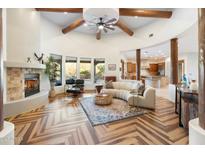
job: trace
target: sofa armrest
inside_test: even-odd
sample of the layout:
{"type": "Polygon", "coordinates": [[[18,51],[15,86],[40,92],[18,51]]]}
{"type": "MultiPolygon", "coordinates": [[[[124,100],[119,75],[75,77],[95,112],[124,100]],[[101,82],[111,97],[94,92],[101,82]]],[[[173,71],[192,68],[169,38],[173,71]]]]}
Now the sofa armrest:
{"type": "Polygon", "coordinates": [[[136,101],[135,100],[135,96],[131,94],[128,94],[127,99],[128,104],[132,106],[134,106],[136,101]]]}
{"type": "Polygon", "coordinates": [[[155,95],[153,98],[152,96],[146,97],[142,96],[138,96],[136,102],[137,102],[137,106],[151,109],[155,109],[155,95]]]}
{"type": "Polygon", "coordinates": [[[142,96],[138,95],[136,98],[136,99],[137,104],[143,104],[145,102],[146,98],[142,96]]]}

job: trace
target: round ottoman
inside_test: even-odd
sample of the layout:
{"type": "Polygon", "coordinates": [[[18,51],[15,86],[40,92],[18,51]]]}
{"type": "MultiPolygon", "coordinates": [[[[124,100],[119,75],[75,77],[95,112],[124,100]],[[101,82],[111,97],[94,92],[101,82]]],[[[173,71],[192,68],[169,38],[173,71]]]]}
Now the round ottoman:
{"type": "Polygon", "coordinates": [[[100,105],[108,105],[112,103],[112,100],[113,96],[109,94],[98,94],[97,96],[96,94],[95,100],[95,104],[100,105]]]}

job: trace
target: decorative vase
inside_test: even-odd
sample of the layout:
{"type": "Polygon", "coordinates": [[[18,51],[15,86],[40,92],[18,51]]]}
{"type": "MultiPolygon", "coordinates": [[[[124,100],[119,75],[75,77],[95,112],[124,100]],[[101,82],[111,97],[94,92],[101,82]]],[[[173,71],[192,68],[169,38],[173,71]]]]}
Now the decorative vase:
{"type": "Polygon", "coordinates": [[[49,94],[49,97],[55,97],[56,94],[55,89],[55,84],[56,82],[55,81],[51,81],[50,83],[51,87],[49,94]]]}
{"type": "Polygon", "coordinates": [[[198,86],[196,82],[196,80],[192,80],[191,84],[190,85],[190,90],[198,90],[198,86]]]}

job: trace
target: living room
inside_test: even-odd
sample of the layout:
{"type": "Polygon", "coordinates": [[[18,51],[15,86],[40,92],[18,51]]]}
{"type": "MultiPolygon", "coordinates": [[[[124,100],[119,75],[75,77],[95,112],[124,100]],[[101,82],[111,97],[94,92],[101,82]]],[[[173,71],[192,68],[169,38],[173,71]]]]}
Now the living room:
{"type": "MultiPolygon", "coordinates": [[[[13,129],[9,140],[5,140],[7,144],[69,144],[168,144],[204,144],[203,135],[198,143],[194,136],[190,136],[189,121],[198,117],[198,104],[189,106],[187,114],[186,105],[180,109],[181,105],[176,101],[178,97],[177,89],[178,83],[187,86],[186,80],[193,90],[198,90],[199,82],[198,69],[198,9],[175,8],[171,9],[142,9],[138,16],[131,13],[124,13],[130,9],[90,8],[85,9],[65,8],[2,8],[3,49],[3,76],[4,80],[3,89],[3,115],[6,122],[4,127],[10,124],[13,129]],[[101,13],[115,16],[104,20],[114,24],[107,28],[105,22],[103,29],[99,30],[101,25],[93,25],[93,21],[89,23],[91,17],[86,21],[86,11],[96,16],[101,13]],[[52,73],[52,64],[55,64],[55,69],[52,73]],[[76,87],[78,81],[82,87],[76,87]],[[31,92],[30,87],[36,88],[31,92]],[[115,21],[117,18],[120,22],[115,21]]],[[[97,24],[103,21],[99,17],[97,24]]],[[[180,94],[180,100],[186,101],[180,94]]]]}

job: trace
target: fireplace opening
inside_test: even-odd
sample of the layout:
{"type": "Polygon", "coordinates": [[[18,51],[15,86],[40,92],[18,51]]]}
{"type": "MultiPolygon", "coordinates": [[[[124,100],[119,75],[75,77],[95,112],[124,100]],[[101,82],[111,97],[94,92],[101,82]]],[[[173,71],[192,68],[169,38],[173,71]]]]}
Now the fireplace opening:
{"type": "Polygon", "coordinates": [[[35,94],[40,92],[40,74],[36,73],[28,73],[30,74],[25,74],[25,97],[27,97],[35,94]]]}

